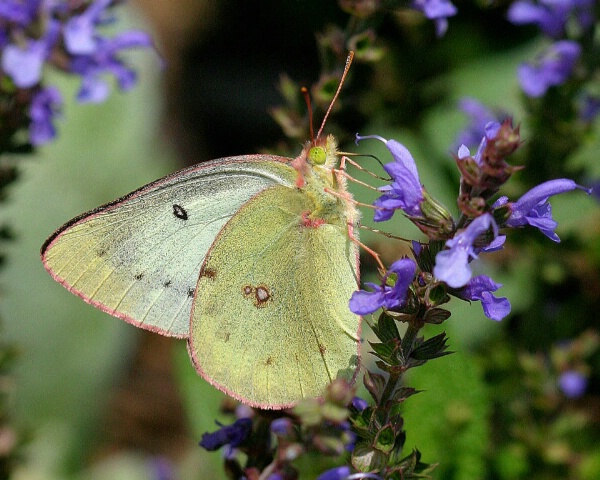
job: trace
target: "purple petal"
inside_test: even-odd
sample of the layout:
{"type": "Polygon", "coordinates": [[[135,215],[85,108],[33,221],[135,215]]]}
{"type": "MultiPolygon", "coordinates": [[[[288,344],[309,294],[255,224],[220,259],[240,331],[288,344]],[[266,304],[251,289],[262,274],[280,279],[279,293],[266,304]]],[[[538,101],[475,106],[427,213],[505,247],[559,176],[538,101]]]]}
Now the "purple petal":
{"type": "Polygon", "coordinates": [[[504,297],[495,297],[491,292],[484,292],[481,296],[481,302],[484,313],[487,317],[493,320],[499,321],[506,317],[511,312],[511,303],[504,297]]]}
{"type": "Polygon", "coordinates": [[[29,41],[27,47],[23,49],[13,44],[7,45],[2,53],[1,66],[4,72],[9,75],[17,87],[22,88],[29,88],[34,86],[40,82],[43,65],[46,53],[44,43],[40,41],[29,41]]]}
{"type": "Polygon", "coordinates": [[[561,374],[559,381],[559,387],[568,398],[577,398],[582,396],[586,391],[588,382],[587,378],[577,371],[570,370],[561,374]]]}
{"type": "Polygon", "coordinates": [[[384,305],[385,297],[384,292],[380,289],[381,287],[371,284],[373,287],[379,289],[373,292],[370,292],[363,290],[354,291],[349,302],[349,307],[352,312],[358,315],[366,315],[374,312],[384,305]]]}

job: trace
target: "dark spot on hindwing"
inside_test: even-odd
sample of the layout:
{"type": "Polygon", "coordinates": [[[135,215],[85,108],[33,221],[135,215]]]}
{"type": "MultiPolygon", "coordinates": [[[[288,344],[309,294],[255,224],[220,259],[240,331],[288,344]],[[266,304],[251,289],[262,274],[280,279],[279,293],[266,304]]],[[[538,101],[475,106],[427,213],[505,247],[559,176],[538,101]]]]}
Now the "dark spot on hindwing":
{"type": "Polygon", "coordinates": [[[188,214],[186,210],[181,206],[177,204],[173,204],[173,215],[178,218],[184,220],[188,220],[188,214]]]}
{"type": "Polygon", "coordinates": [[[217,271],[215,269],[211,268],[203,268],[201,272],[201,277],[206,277],[209,279],[213,280],[215,279],[217,275],[217,271]]]}
{"type": "Polygon", "coordinates": [[[268,366],[272,365],[273,363],[273,359],[272,357],[268,357],[265,362],[265,365],[268,366]]]}
{"type": "Polygon", "coordinates": [[[144,275],[143,273],[139,273],[134,276],[135,280],[143,280],[141,279],[145,276],[144,275]]]}
{"type": "Polygon", "coordinates": [[[167,288],[171,286],[172,283],[171,280],[167,280],[163,283],[163,287],[167,288]]]}
{"type": "Polygon", "coordinates": [[[98,250],[97,249],[96,256],[100,258],[101,258],[107,255],[107,250],[103,248],[102,248],[98,250]]]}
{"type": "Polygon", "coordinates": [[[191,288],[188,288],[188,289],[187,293],[188,297],[193,298],[195,293],[195,289],[191,288]]]}
{"type": "Polygon", "coordinates": [[[263,284],[260,284],[255,287],[249,284],[247,284],[242,286],[242,294],[245,298],[252,299],[255,307],[262,308],[267,306],[268,302],[272,300],[272,293],[269,288],[269,287],[263,284]]]}

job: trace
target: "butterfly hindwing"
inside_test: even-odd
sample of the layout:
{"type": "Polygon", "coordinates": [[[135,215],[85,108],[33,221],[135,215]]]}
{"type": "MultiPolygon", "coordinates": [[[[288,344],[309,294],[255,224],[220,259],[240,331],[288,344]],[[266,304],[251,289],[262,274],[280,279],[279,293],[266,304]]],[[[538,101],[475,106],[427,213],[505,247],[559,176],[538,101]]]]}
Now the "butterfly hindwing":
{"type": "Polygon", "coordinates": [[[42,257],[45,267],[57,281],[89,303],[132,324],[170,336],[187,337],[189,333],[190,313],[198,276],[206,254],[218,233],[237,210],[256,194],[273,185],[294,185],[296,171],[285,163],[290,159],[265,155],[248,157],[244,156],[211,162],[188,168],[145,186],[122,198],[80,216],[62,227],[49,238],[42,248],[42,257]]]}
{"type": "Polygon", "coordinates": [[[348,310],[348,300],[357,286],[357,247],[349,238],[347,224],[342,221],[321,224],[306,222],[306,215],[316,208],[310,197],[294,188],[274,186],[259,193],[243,206],[224,227],[207,255],[201,272],[192,314],[189,350],[197,369],[207,380],[245,403],[265,408],[283,408],[304,397],[321,395],[325,386],[338,376],[352,381],[356,373],[358,360],[359,317],[348,310]]]}

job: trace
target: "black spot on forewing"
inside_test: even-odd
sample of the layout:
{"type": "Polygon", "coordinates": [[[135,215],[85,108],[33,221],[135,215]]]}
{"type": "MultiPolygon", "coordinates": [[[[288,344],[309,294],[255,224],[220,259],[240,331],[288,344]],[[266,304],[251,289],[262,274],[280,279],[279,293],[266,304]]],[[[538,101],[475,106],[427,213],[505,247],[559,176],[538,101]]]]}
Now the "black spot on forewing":
{"type": "Polygon", "coordinates": [[[172,285],[172,281],[170,280],[166,280],[168,281],[163,282],[163,287],[168,288],[172,285]]]}
{"type": "Polygon", "coordinates": [[[188,288],[188,289],[187,293],[188,297],[193,298],[195,293],[195,289],[191,288],[188,288]]]}
{"type": "Polygon", "coordinates": [[[188,214],[186,210],[181,206],[177,204],[173,204],[173,215],[178,218],[184,220],[188,220],[188,214]]]}
{"type": "Polygon", "coordinates": [[[143,280],[141,279],[145,276],[144,275],[143,273],[139,273],[134,276],[135,280],[143,280]]]}

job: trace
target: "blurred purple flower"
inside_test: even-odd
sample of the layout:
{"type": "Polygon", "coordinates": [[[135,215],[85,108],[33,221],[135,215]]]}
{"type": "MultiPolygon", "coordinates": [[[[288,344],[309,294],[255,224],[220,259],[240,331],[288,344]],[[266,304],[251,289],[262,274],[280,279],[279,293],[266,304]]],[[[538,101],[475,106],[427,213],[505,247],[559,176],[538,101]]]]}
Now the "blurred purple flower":
{"type": "Polygon", "coordinates": [[[436,255],[435,264],[433,271],[434,276],[445,283],[452,288],[459,288],[465,286],[471,278],[472,274],[469,264],[472,259],[477,258],[477,250],[472,246],[480,235],[492,229],[494,240],[497,236],[497,226],[492,216],[486,213],[476,218],[463,230],[452,238],[446,241],[446,245],[447,249],[440,252],[436,255]]]}
{"type": "Polygon", "coordinates": [[[362,411],[368,407],[368,402],[365,400],[359,397],[354,396],[350,404],[357,410],[362,411]]]}
{"type": "Polygon", "coordinates": [[[29,25],[37,15],[37,12],[43,0],[26,0],[25,2],[17,0],[3,0],[0,4],[0,19],[4,20],[11,23],[14,23],[21,27],[25,27],[29,25]]]}
{"type": "Polygon", "coordinates": [[[493,320],[501,320],[510,313],[511,307],[509,300],[504,297],[496,297],[491,293],[499,289],[502,285],[495,282],[489,277],[485,275],[481,275],[471,278],[469,281],[461,290],[456,293],[458,297],[469,301],[473,301],[477,300],[481,301],[482,307],[486,316],[493,320]]]}
{"type": "Polygon", "coordinates": [[[505,225],[513,228],[528,225],[538,228],[542,233],[555,242],[560,242],[560,239],[554,231],[558,223],[552,218],[552,209],[548,201],[551,196],[577,189],[582,190],[589,194],[592,190],[581,186],[569,179],[555,179],[543,183],[533,188],[527,192],[516,202],[512,203],[508,203],[506,197],[501,197],[494,203],[493,208],[506,205],[510,205],[511,214],[505,225]]]}
{"type": "Polygon", "coordinates": [[[513,3],[510,7],[507,13],[507,17],[510,22],[516,25],[531,24],[536,24],[543,33],[553,38],[560,38],[565,32],[565,27],[569,19],[573,16],[576,20],[582,30],[586,30],[593,24],[594,18],[593,12],[594,0],[539,0],[535,3],[528,0],[520,0],[513,3]]]}
{"type": "Polygon", "coordinates": [[[408,258],[404,258],[397,261],[392,264],[383,280],[383,285],[379,285],[371,283],[365,285],[375,290],[371,292],[364,290],[359,290],[354,292],[349,302],[350,310],[358,315],[370,314],[383,307],[390,309],[401,306],[405,301],[408,288],[414,278],[416,270],[416,265],[414,261],[408,258]],[[396,277],[395,282],[393,286],[387,286],[387,280],[393,273],[396,277]]]}
{"type": "Polygon", "coordinates": [[[198,444],[210,452],[216,450],[228,444],[231,448],[236,448],[248,438],[252,430],[252,420],[248,418],[242,418],[237,420],[232,425],[223,426],[217,423],[222,428],[212,433],[204,433],[200,442],[198,444]]]}
{"type": "Polygon", "coordinates": [[[574,370],[570,370],[562,373],[559,378],[558,383],[561,390],[567,398],[579,398],[584,394],[587,388],[588,382],[587,378],[582,374],[574,370]]]}
{"type": "Polygon", "coordinates": [[[342,466],[338,467],[335,467],[323,473],[317,477],[317,480],[345,480],[349,476],[351,472],[350,467],[346,466],[342,466]]]}
{"type": "Polygon", "coordinates": [[[110,4],[112,0],[96,0],[90,4],[86,11],[79,15],[73,17],[68,20],[64,27],[64,39],[66,48],[68,52],[75,55],[90,54],[96,50],[97,44],[99,39],[94,28],[100,23],[100,19],[105,10],[110,4]]]}
{"type": "Polygon", "coordinates": [[[600,97],[586,94],[581,97],[579,111],[580,109],[579,115],[581,119],[585,122],[591,122],[597,117],[600,112],[600,97]]]}
{"type": "Polygon", "coordinates": [[[270,428],[272,433],[280,437],[291,437],[294,433],[294,427],[292,422],[288,417],[284,417],[273,420],[271,423],[270,428]]]}
{"type": "Polygon", "coordinates": [[[424,199],[418,173],[414,159],[406,147],[394,140],[387,140],[377,135],[363,136],[356,135],[356,142],[366,139],[375,139],[383,141],[395,160],[385,165],[384,169],[394,179],[392,184],[379,188],[384,194],[372,204],[378,208],[373,216],[375,221],[385,221],[391,218],[395,210],[400,209],[410,216],[417,217],[421,216],[420,204],[424,199]]]}
{"type": "Polygon", "coordinates": [[[466,113],[469,118],[469,122],[467,126],[457,134],[456,145],[456,149],[462,145],[469,146],[479,145],[482,138],[486,137],[486,127],[491,121],[499,125],[501,121],[509,116],[503,113],[497,113],[489,109],[476,99],[469,97],[465,97],[459,100],[459,109],[466,113]]]}
{"type": "Polygon", "coordinates": [[[69,70],[82,76],[82,85],[77,95],[77,99],[83,103],[98,103],[103,101],[107,98],[109,91],[108,84],[99,77],[105,73],[110,73],[115,76],[121,90],[126,91],[132,88],[136,82],[136,75],[134,71],[124,65],[122,61],[117,58],[117,54],[124,49],[138,47],[152,47],[151,37],[146,33],[138,31],[125,32],[110,39],[98,38],[96,42],[96,49],[88,55],[77,55],[72,59],[69,70]]]}
{"type": "Polygon", "coordinates": [[[563,40],[555,43],[548,48],[544,54],[533,63],[526,63],[519,66],[517,74],[522,88],[526,95],[536,98],[544,95],[550,87],[563,84],[570,76],[581,53],[581,47],[578,43],[568,40],[563,40]]]}
{"type": "Polygon", "coordinates": [[[30,119],[29,132],[29,137],[31,142],[35,147],[46,143],[52,140],[56,134],[56,130],[53,124],[54,116],[58,114],[62,105],[62,97],[59,90],[54,87],[46,87],[38,92],[34,97],[31,104],[29,112],[30,119]]]}
{"type": "Polygon", "coordinates": [[[38,40],[33,40],[29,39],[25,40],[26,45],[23,49],[20,45],[13,44],[9,44],[5,46],[2,52],[1,63],[1,68],[13,81],[16,86],[20,88],[29,88],[38,84],[41,80],[42,68],[51,50],[58,38],[60,30],[60,24],[56,21],[50,21],[48,29],[44,37],[38,40]]]}
{"type": "Polygon", "coordinates": [[[436,33],[438,37],[443,36],[447,30],[448,26],[448,17],[456,15],[458,9],[448,0],[413,0],[412,7],[422,12],[425,16],[427,18],[434,21],[436,29],[436,33]]]}

